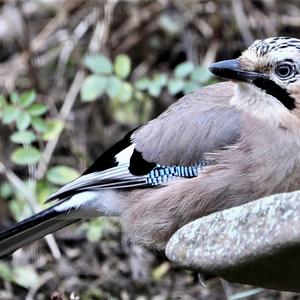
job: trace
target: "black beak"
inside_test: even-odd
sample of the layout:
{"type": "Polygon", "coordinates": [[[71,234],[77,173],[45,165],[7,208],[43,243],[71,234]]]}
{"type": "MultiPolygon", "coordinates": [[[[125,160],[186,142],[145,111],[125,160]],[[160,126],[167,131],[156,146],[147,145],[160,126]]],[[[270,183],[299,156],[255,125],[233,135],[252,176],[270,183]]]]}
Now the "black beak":
{"type": "Polygon", "coordinates": [[[215,75],[222,78],[234,80],[247,82],[251,83],[252,82],[259,77],[261,77],[261,74],[254,72],[243,70],[240,63],[238,59],[234,59],[230,60],[226,60],[211,64],[209,68],[210,72],[211,72],[215,75]]]}

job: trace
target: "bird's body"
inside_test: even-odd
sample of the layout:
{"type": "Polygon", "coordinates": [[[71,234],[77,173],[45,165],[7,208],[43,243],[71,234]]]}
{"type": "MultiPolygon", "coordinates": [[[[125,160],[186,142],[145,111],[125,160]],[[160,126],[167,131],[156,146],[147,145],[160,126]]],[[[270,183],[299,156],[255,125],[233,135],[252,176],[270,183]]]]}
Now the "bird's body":
{"type": "Polygon", "coordinates": [[[0,255],[4,255],[31,241],[36,239],[78,220],[96,216],[109,215],[119,215],[124,228],[134,241],[152,247],[163,248],[170,237],[178,228],[195,219],[216,211],[245,203],[270,194],[295,190],[300,188],[300,80],[300,40],[289,38],[272,38],[265,40],[257,41],[248,48],[239,59],[217,63],[211,67],[213,73],[237,81],[211,85],[184,97],[174,104],[162,115],[128,134],[104,154],[80,177],[51,196],[49,201],[56,201],[53,207],[22,222],[0,235],[0,255]]]}
{"type": "MultiPolygon", "coordinates": [[[[234,142],[230,144],[224,149],[206,154],[206,159],[213,160],[213,164],[204,168],[196,178],[174,182],[164,188],[154,190],[150,193],[144,190],[136,192],[136,197],[131,197],[132,201],[125,210],[125,225],[129,226],[127,231],[144,244],[151,244],[163,246],[174,232],[185,224],[195,219],[213,212],[248,202],[271,194],[296,190],[300,188],[300,127],[287,128],[278,123],[278,127],[274,127],[273,122],[267,123],[264,119],[254,117],[247,113],[241,112],[239,120],[235,120],[240,124],[239,137],[236,132],[232,137],[234,142]]],[[[220,122],[218,126],[227,126],[226,119],[222,119],[224,123],[220,122]]],[[[226,84],[220,84],[220,87],[225,88],[226,84]]],[[[227,89],[230,89],[231,85],[227,83],[227,89]]]]}

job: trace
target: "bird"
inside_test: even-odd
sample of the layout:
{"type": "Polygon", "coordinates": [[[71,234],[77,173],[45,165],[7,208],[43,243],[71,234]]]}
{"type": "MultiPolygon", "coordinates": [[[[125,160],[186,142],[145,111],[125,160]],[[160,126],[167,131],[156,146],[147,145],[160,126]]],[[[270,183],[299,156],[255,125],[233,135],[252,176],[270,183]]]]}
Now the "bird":
{"type": "Polygon", "coordinates": [[[264,196],[282,192],[294,191],[300,188],[300,40],[292,37],[272,37],[255,41],[237,58],[214,63],[208,68],[214,75],[228,80],[203,87],[181,98],[156,118],[130,132],[105,152],[78,178],[62,187],[46,200],[52,206],[16,224],[11,228],[0,233],[0,257],[4,256],[33,241],[75,222],[95,217],[118,216],[125,232],[135,243],[154,249],[164,249],[169,239],[179,228],[196,219],[215,212],[252,201],[264,196]]]}

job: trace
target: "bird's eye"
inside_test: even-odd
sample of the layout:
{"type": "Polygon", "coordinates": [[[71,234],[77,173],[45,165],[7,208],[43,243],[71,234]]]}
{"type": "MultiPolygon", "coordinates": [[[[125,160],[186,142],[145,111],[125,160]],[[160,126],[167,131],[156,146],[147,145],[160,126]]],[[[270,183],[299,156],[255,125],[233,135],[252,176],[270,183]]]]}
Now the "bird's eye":
{"type": "Polygon", "coordinates": [[[275,70],[276,75],[282,78],[287,78],[291,77],[294,73],[294,69],[293,65],[284,63],[286,64],[284,64],[278,65],[275,70]]]}

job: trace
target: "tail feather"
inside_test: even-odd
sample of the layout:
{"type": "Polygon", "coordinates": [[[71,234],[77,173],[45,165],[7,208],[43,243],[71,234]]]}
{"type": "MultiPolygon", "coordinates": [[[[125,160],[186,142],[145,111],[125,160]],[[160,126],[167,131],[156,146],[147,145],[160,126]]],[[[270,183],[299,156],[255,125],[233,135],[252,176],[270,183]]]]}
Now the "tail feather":
{"type": "Polygon", "coordinates": [[[80,219],[70,219],[72,218],[64,219],[60,218],[60,215],[64,213],[57,211],[53,208],[56,206],[49,208],[26,219],[18,223],[14,226],[6,231],[0,232],[0,257],[7,255],[21,247],[42,237],[64,227],[73,223],[80,219]]]}

